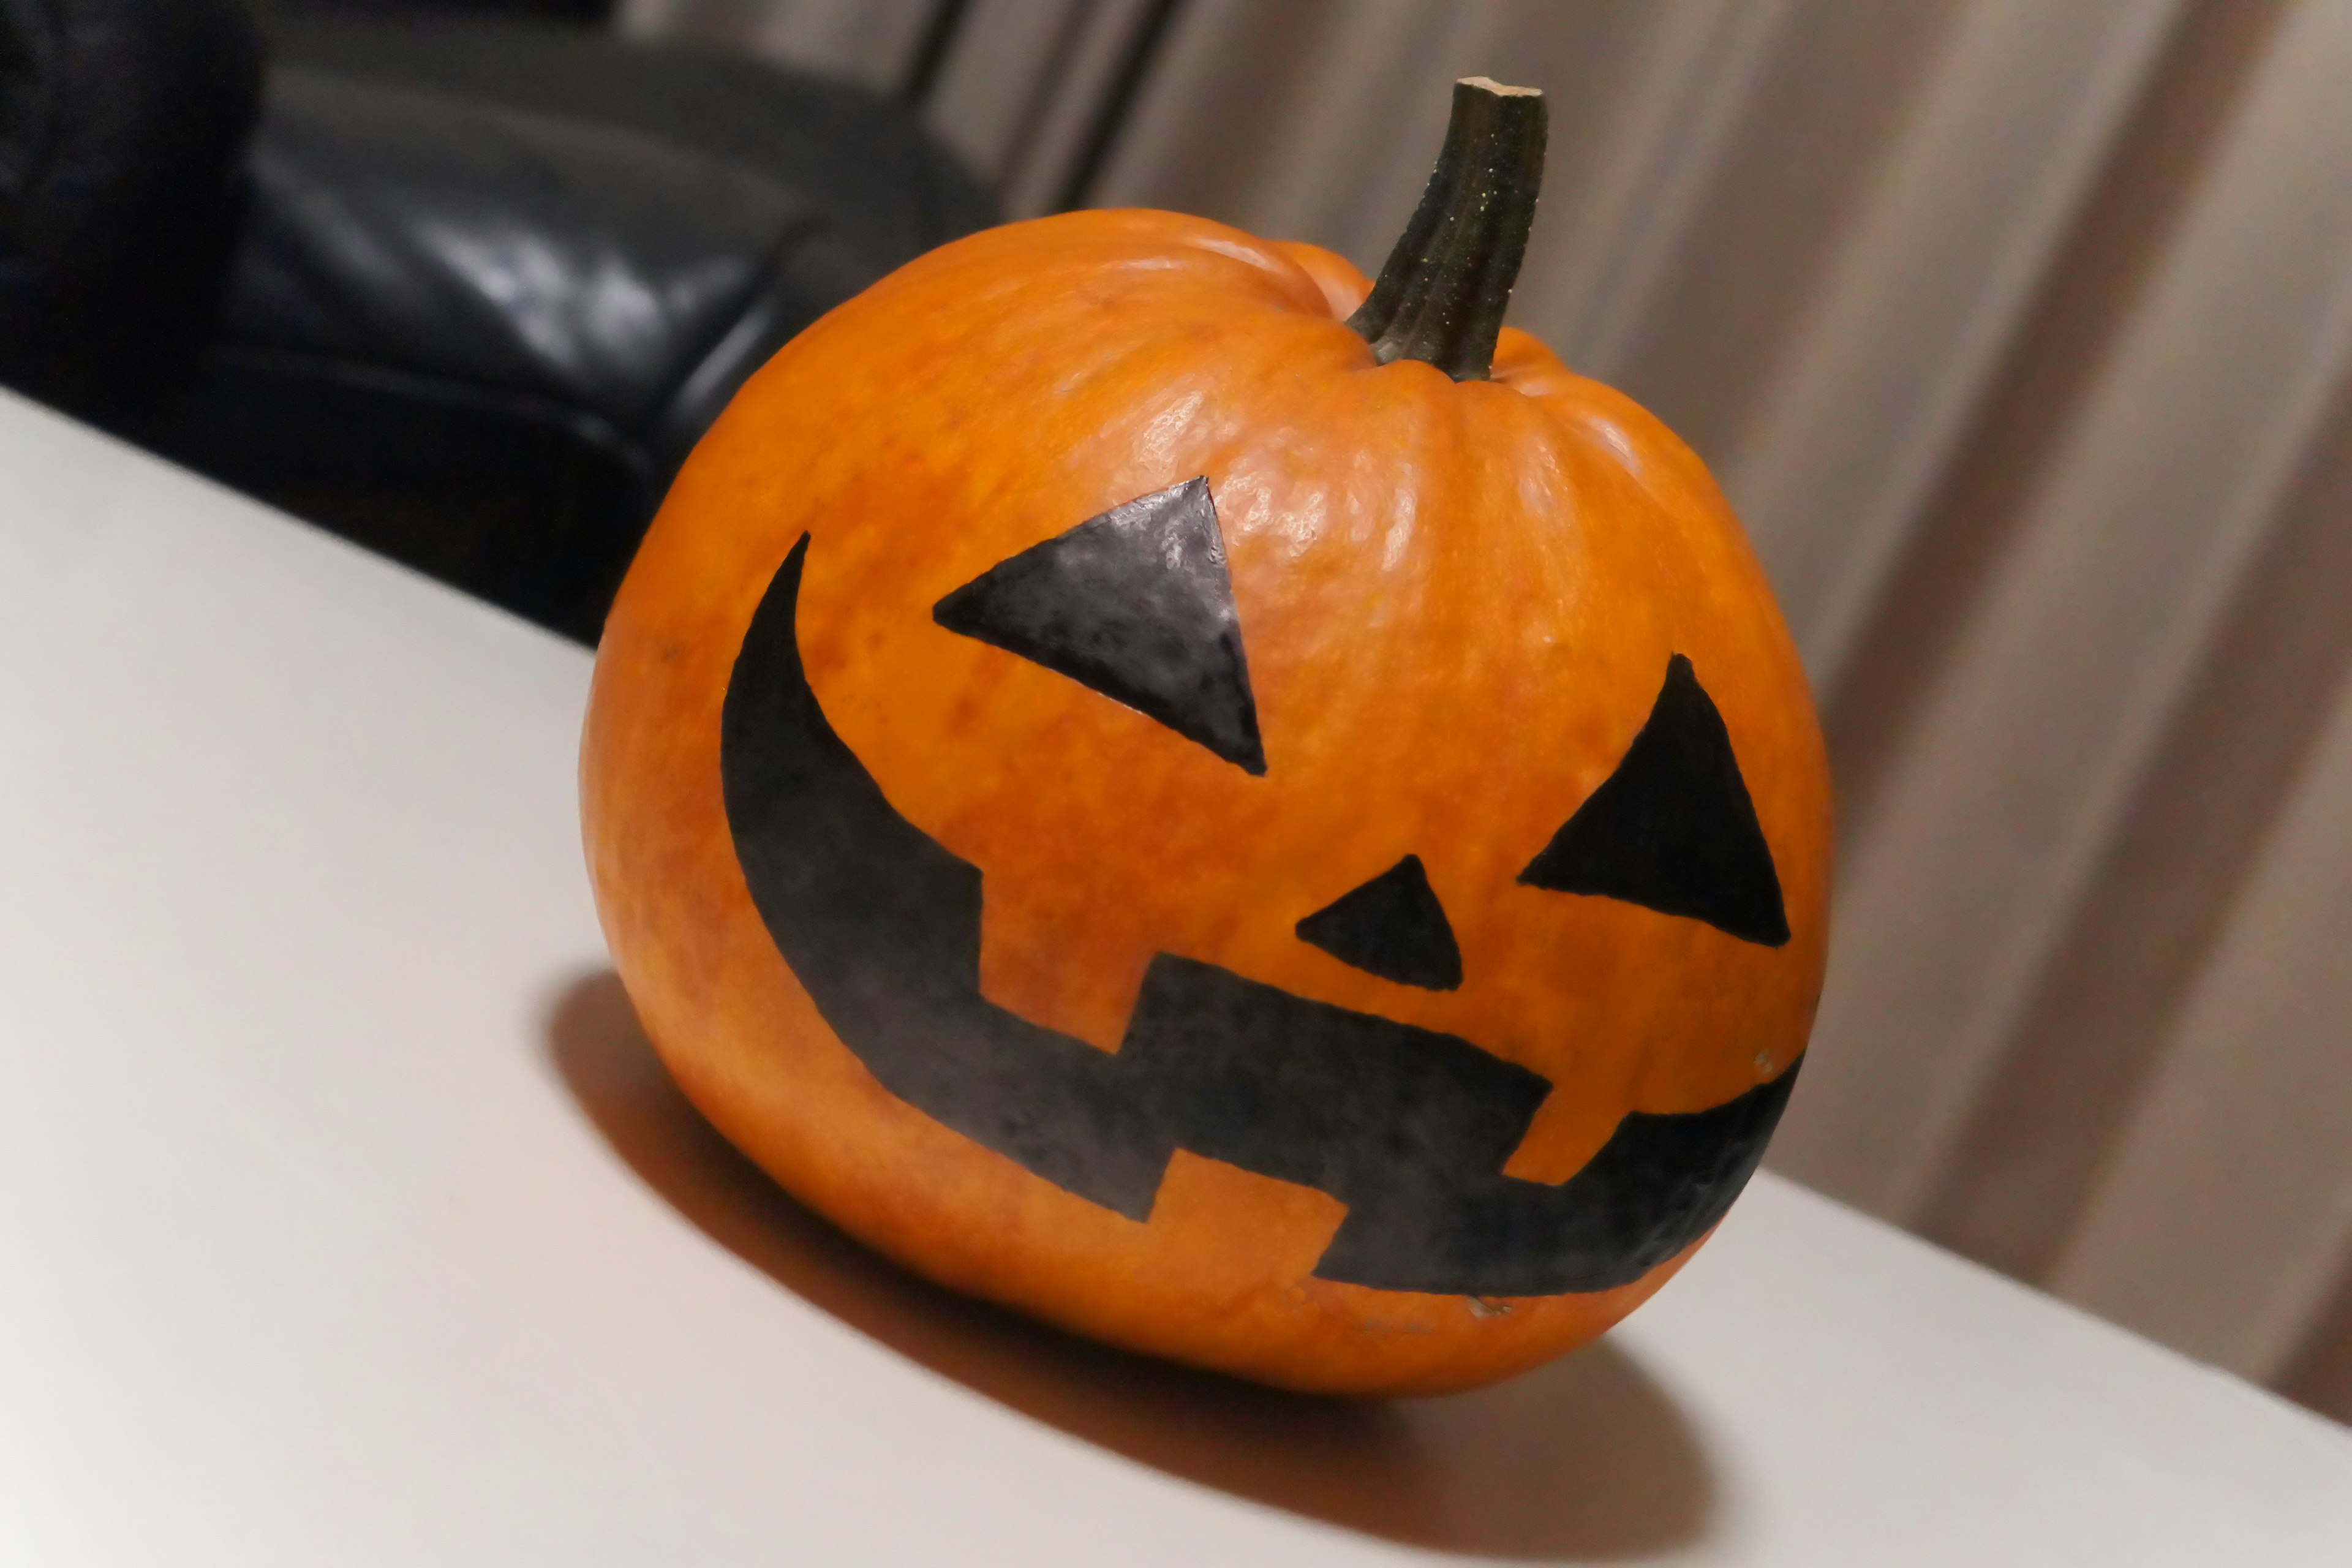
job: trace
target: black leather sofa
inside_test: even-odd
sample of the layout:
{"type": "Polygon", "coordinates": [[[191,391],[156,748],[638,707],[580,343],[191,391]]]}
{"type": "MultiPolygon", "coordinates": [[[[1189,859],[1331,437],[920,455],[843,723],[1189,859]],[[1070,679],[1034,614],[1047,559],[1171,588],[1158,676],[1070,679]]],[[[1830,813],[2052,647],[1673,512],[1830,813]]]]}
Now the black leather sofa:
{"type": "Polygon", "coordinates": [[[614,586],[676,466],[745,375],[815,316],[913,255],[994,220],[991,198],[897,104],[858,89],[709,51],[633,46],[586,27],[375,6],[359,14],[282,11],[263,26],[236,0],[0,0],[0,381],[571,635],[592,640],[614,586]]]}

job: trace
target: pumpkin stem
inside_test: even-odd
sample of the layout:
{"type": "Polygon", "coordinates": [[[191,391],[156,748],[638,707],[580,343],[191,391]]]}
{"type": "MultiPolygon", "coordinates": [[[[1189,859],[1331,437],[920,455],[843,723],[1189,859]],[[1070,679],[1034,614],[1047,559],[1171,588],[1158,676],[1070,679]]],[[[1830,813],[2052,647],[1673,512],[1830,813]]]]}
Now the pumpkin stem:
{"type": "Polygon", "coordinates": [[[1456,81],[1447,137],[1419,206],[1367,298],[1348,323],[1371,344],[1378,363],[1411,357],[1434,364],[1457,381],[1487,379],[1510,294],[1523,260],[1541,180],[1549,114],[1538,89],[1504,86],[1480,76],[1456,81]]]}

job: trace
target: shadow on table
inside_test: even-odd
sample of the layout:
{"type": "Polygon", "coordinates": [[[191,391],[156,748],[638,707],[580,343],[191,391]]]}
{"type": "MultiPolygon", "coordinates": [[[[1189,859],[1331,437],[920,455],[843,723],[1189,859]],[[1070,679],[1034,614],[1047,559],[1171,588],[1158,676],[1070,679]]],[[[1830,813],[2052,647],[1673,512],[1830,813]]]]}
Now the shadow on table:
{"type": "Polygon", "coordinates": [[[880,1258],[793,1200],[721,1138],[685,1100],[646,1042],[616,975],[607,972],[584,978],[564,993],[551,1020],[549,1053],[561,1079],[615,1152],[688,1222],[794,1293],[895,1351],[1034,1418],[1202,1486],[1405,1544],[1470,1555],[1566,1563],[1639,1557],[1695,1542],[1706,1533],[1715,1489],[1706,1458],[1685,1416],[1638,1363],[1607,1342],[1497,1387],[1447,1398],[1383,1404],[1288,1394],[1108,1350],[940,1289],[880,1258]]]}

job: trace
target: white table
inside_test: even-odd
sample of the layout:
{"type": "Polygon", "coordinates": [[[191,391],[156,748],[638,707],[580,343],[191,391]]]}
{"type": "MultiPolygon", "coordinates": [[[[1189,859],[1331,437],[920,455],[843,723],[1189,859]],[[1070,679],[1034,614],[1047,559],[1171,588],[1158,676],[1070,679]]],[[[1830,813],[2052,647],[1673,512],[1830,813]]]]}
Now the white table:
{"type": "Polygon", "coordinates": [[[1767,1176],[1685,1274],[1601,1348],[1484,1394],[1382,1408],[1297,1401],[1097,1352],[939,1294],[877,1263],[781,1198],[693,1119],[652,1061],[604,960],[575,842],[573,748],[589,660],[578,650],[23,405],[0,398],[0,1564],[325,1565],[1347,1564],[1480,1558],[1878,1568],[2052,1564],[2352,1565],[2352,1436],[1767,1176]]]}

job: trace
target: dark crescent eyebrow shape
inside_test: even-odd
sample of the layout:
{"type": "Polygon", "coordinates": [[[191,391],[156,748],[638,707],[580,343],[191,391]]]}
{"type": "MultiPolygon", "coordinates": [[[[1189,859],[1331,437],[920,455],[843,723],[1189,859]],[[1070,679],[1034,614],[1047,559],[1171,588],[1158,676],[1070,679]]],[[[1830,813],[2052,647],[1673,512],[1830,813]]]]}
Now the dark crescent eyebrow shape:
{"type": "Polygon", "coordinates": [[[1113,507],[1057,536],[1014,554],[939,600],[932,614],[939,626],[1019,655],[1138,710],[1256,776],[1267,770],[1220,526],[1204,475],[1113,507]]]}

